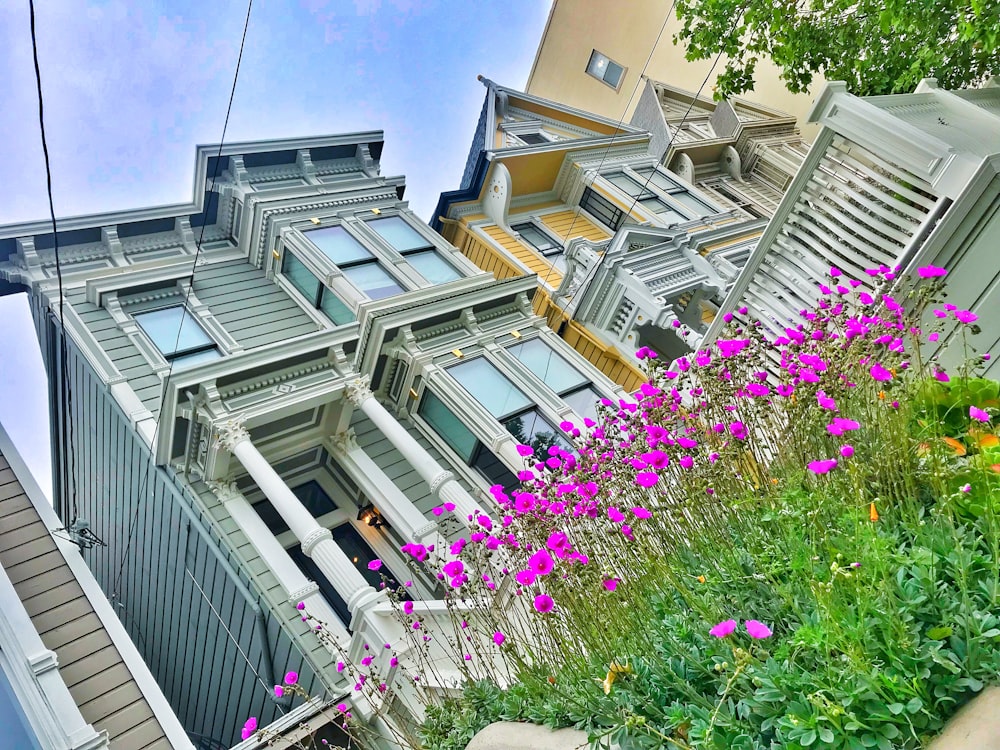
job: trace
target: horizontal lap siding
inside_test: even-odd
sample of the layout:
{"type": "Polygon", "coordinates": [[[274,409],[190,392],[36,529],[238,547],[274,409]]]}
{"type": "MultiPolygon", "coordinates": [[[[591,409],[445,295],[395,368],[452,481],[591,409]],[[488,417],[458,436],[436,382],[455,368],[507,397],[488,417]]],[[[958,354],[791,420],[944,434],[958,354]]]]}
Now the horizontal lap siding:
{"type": "Polygon", "coordinates": [[[225,330],[244,348],[250,349],[281,341],[318,330],[317,324],[279,287],[259,269],[243,261],[232,261],[198,268],[195,276],[194,291],[200,302],[206,305],[225,330]]]}
{"type": "Polygon", "coordinates": [[[510,258],[504,255],[502,251],[474,235],[463,227],[455,238],[449,240],[480,269],[491,273],[498,279],[505,279],[524,275],[524,271],[517,266],[510,258]]]}
{"type": "Polygon", "coordinates": [[[609,238],[610,234],[591,221],[587,217],[572,210],[565,211],[548,214],[539,217],[543,223],[563,241],[567,240],[567,235],[571,235],[570,238],[581,237],[594,241],[601,241],[609,238]]]}
{"type": "MultiPolygon", "coordinates": [[[[280,619],[299,621],[293,606],[286,603],[287,613],[273,612],[266,601],[259,602],[267,615],[268,642],[265,646],[255,629],[253,612],[211,549],[191,524],[181,506],[192,502],[164,469],[152,465],[149,450],[134,432],[112,396],[71,343],[69,366],[72,378],[76,500],[80,515],[90,521],[93,531],[109,545],[83,552],[105,595],[114,600],[115,610],[185,729],[232,746],[247,715],[258,716],[265,725],[281,713],[268,697],[270,687],[260,683],[255,673],[262,673],[263,648],[285,656],[275,659],[275,671],[300,670],[313,693],[323,693],[302,653],[315,647],[315,638],[305,647],[294,646],[280,619]]],[[[118,691],[124,682],[104,677],[116,674],[114,666],[99,675],[92,673],[72,690],[86,692],[90,702],[116,712],[116,731],[122,732],[113,747],[133,748],[160,747],[148,721],[129,727],[137,709],[102,700],[103,693],[118,691]]],[[[69,595],[56,606],[43,594],[28,600],[27,606],[59,618],[60,623],[87,615],[69,595]]],[[[243,579],[255,593],[256,581],[243,579]]],[[[154,383],[143,390],[159,390],[154,383]]]]}
{"type": "Polygon", "coordinates": [[[495,226],[488,226],[483,228],[486,234],[495,242],[500,245],[507,254],[517,260],[532,273],[534,273],[554,286],[558,286],[562,279],[562,273],[554,268],[552,264],[539,253],[525,244],[509,235],[502,228],[495,226]]]}
{"type": "Polygon", "coordinates": [[[111,639],[38,514],[23,492],[13,493],[11,489],[21,489],[4,459],[0,456],[0,486],[8,489],[0,503],[0,562],[13,584],[45,646],[56,653],[61,675],[85,720],[99,730],[107,730],[113,748],[139,748],[158,741],[166,743],[165,735],[111,639]],[[118,742],[121,736],[141,725],[145,727],[147,738],[142,746],[118,742]]]}

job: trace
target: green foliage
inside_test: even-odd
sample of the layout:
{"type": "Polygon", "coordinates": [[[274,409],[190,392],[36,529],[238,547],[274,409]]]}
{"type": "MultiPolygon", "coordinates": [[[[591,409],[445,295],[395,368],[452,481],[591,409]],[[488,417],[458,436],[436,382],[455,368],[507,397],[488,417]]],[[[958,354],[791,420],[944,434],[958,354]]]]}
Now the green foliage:
{"type": "Polygon", "coordinates": [[[790,91],[804,92],[818,72],[828,80],[844,80],[855,95],[874,95],[910,92],[923,77],[935,77],[944,88],[960,88],[977,84],[1000,68],[1000,4],[978,0],[823,0],[778,3],[759,0],[678,0],[676,8],[683,25],[676,41],[686,44],[688,60],[714,58],[720,51],[728,57],[718,79],[716,96],[722,98],[752,90],[756,61],[769,56],[781,70],[781,76],[790,91]]]}

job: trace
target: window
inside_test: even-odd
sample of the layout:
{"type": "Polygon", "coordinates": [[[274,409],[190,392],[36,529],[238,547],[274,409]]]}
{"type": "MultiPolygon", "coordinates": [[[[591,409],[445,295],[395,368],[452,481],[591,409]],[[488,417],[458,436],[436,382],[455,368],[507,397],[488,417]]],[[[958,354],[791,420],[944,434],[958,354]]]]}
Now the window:
{"type": "Polygon", "coordinates": [[[638,182],[622,171],[606,177],[610,182],[630,196],[640,205],[658,215],[666,222],[681,222],[686,221],[690,218],[681,213],[672,205],[663,200],[650,190],[646,184],[638,182]]]}
{"type": "Polygon", "coordinates": [[[624,222],[625,215],[623,211],[591,188],[586,187],[580,201],[580,207],[586,210],[613,231],[617,231],[624,222]]]}
{"type": "Polygon", "coordinates": [[[596,419],[597,411],[597,403],[601,397],[593,388],[588,378],[573,367],[541,339],[537,338],[508,347],[507,351],[520,361],[581,416],[596,419]]]}
{"type": "Polygon", "coordinates": [[[696,216],[703,216],[720,212],[717,207],[695,197],[682,185],[670,179],[667,175],[652,167],[635,169],[642,180],[669,194],[672,199],[676,200],[686,207],[694,211],[696,216]]]}
{"type": "Polygon", "coordinates": [[[544,418],[532,401],[491,363],[482,356],[448,368],[449,373],[521,443],[532,446],[540,456],[552,445],[556,444],[570,448],[561,433],[544,418]]]}
{"type": "Polygon", "coordinates": [[[135,314],[135,320],[165,358],[175,366],[185,366],[219,358],[221,356],[213,340],[182,304],[148,312],[135,314]]]}
{"type": "Polygon", "coordinates": [[[549,139],[547,138],[539,132],[527,132],[525,133],[516,133],[515,136],[526,145],[539,145],[549,143],[549,139]]]}
{"type": "Polygon", "coordinates": [[[338,225],[306,232],[307,238],[342,271],[345,277],[364,294],[372,299],[381,299],[405,291],[379,263],[378,259],[343,227],[338,225]]]}
{"type": "Polygon", "coordinates": [[[615,90],[619,88],[623,78],[624,71],[623,67],[595,49],[592,52],[586,70],[588,74],[600,80],[615,90]]]}
{"type": "Polygon", "coordinates": [[[565,271],[566,263],[562,243],[550,236],[535,224],[530,222],[515,225],[511,227],[519,234],[521,239],[538,251],[552,262],[560,271],[565,271]]]}
{"type": "Polygon", "coordinates": [[[392,246],[432,285],[454,280],[461,276],[437,251],[431,242],[424,237],[401,217],[396,216],[367,222],[369,226],[392,246]]]}
{"type": "Polygon", "coordinates": [[[485,447],[459,418],[430,390],[425,390],[421,398],[418,413],[431,428],[470,466],[474,468],[492,484],[499,484],[510,490],[518,485],[517,477],[489,450],[485,447]]]}
{"type": "Polygon", "coordinates": [[[286,250],[282,259],[282,273],[292,286],[303,295],[310,304],[323,311],[334,324],[341,325],[354,321],[355,317],[353,313],[332,291],[325,287],[313,273],[292,253],[286,250]]]}

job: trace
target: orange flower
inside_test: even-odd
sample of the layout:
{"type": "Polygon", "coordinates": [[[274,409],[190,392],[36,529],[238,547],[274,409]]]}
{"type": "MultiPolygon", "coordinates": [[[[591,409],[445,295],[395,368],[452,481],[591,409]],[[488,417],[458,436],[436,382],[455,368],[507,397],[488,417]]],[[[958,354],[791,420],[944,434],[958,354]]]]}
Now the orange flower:
{"type": "Polygon", "coordinates": [[[1000,474],[1000,463],[996,464],[992,464],[990,468],[994,472],[1000,474]]]}
{"type": "Polygon", "coordinates": [[[966,456],[966,447],[958,440],[951,437],[943,437],[942,439],[948,446],[952,448],[955,456],[966,456]]]}
{"type": "Polygon", "coordinates": [[[707,578],[703,575],[699,575],[697,578],[698,582],[702,584],[706,583],[707,578]]]}
{"type": "Polygon", "coordinates": [[[880,390],[878,394],[878,398],[881,400],[885,400],[886,394],[884,390],[880,390]]]}
{"type": "Polygon", "coordinates": [[[879,519],[879,515],[876,509],[875,502],[870,502],[869,515],[871,522],[877,522],[879,519]]]}
{"type": "Polygon", "coordinates": [[[980,448],[991,448],[1000,446],[1000,438],[994,434],[986,434],[979,436],[978,443],[980,448]]]}

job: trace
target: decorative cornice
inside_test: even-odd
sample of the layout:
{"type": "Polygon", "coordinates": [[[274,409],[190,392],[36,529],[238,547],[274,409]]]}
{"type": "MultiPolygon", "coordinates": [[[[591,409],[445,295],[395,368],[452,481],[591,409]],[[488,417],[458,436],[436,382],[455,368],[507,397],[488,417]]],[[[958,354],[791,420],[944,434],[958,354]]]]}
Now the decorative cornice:
{"type": "Polygon", "coordinates": [[[244,499],[244,497],[234,481],[219,481],[207,480],[206,484],[223,504],[240,499],[244,499]]]}
{"type": "Polygon", "coordinates": [[[236,446],[240,443],[251,440],[248,431],[244,428],[245,417],[239,416],[234,416],[213,426],[218,436],[218,442],[230,452],[234,452],[236,446]]]}
{"type": "Polygon", "coordinates": [[[356,435],[354,430],[350,429],[345,431],[337,433],[329,438],[330,445],[335,452],[345,454],[359,447],[356,441],[356,435]]]}
{"type": "Polygon", "coordinates": [[[360,408],[363,403],[373,397],[373,393],[370,387],[370,379],[366,376],[361,376],[347,382],[346,387],[346,391],[349,401],[356,407],[360,408]]]}
{"type": "Polygon", "coordinates": [[[319,592],[319,587],[317,583],[313,581],[309,581],[306,585],[298,589],[289,592],[288,597],[288,602],[295,605],[310,596],[319,592]]]}

